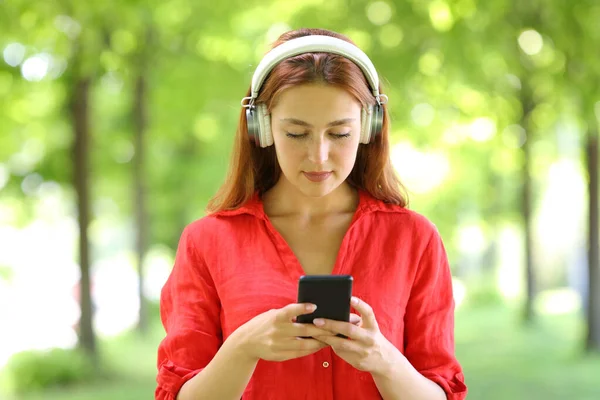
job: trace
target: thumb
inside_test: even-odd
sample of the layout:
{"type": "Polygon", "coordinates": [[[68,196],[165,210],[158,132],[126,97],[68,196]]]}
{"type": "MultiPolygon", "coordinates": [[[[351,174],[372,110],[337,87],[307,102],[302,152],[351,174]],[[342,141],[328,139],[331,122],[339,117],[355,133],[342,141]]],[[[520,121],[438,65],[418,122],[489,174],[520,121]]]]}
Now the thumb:
{"type": "Polygon", "coordinates": [[[355,310],[359,312],[362,318],[363,322],[363,328],[370,329],[379,329],[373,310],[369,304],[362,300],[358,298],[353,296],[351,302],[351,303],[355,310]]]}

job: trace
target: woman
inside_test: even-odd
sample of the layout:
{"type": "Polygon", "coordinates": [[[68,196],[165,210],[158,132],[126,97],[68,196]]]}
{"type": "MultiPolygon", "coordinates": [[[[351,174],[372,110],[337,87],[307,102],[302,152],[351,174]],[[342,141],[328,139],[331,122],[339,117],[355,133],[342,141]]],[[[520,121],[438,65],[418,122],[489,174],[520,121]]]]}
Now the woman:
{"type": "Polygon", "coordinates": [[[454,355],[452,281],[443,244],[434,226],[425,218],[406,208],[407,201],[389,160],[387,97],[380,93],[377,75],[369,59],[344,36],[327,30],[303,29],[283,34],[257,67],[250,90],[244,99],[229,176],[209,205],[209,215],[187,226],[180,240],[174,268],[161,293],[161,317],[167,333],[158,350],[157,399],[397,399],[464,399],[467,392],[461,368],[454,355]],[[313,324],[295,323],[296,316],[313,312],[314,304],[295,304],[299,276],[315,274],[350,274],[354,279],[351,322],[315,320],[313,324]]]}

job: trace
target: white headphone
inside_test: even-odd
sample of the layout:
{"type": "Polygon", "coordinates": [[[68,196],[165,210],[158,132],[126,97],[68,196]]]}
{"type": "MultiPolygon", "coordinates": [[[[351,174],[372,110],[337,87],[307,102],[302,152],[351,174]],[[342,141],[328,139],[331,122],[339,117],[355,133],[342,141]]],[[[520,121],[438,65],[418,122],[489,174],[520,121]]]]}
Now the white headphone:
{"type": "Polygon", "coordinates": [[[267,111],[266,104],[254,104],[263,83],[270,71],[283,60],[301,54],[313,52],[323,52],[341,55],[354,62],[363,72],[369,84],[377,103],[362,109],[360,143],[368,144],[372,142],[380,135],[383,121],[383,109],[382,105],[387,103],[387,96],[379,93],[379,81],[377,72],[372,62],[362,50],[348,42],[334,37],[321,35],[310,35],[289,40],[276,47],[267,53],[257,67],[252,78],[251,97],[244,97],[241,102],[242,107],[246,108],[247,127],[250,139],[256,145],[264,148],[273,145],[270,116],[267,111]]]}

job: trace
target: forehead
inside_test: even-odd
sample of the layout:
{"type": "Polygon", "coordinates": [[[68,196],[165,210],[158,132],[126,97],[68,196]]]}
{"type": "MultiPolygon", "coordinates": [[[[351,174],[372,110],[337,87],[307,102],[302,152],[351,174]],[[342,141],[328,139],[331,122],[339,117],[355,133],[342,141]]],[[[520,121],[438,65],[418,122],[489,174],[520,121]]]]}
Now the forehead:
{"type": "Polygon", "coordinates": [[[345,90],[341,88],[330,85],[320,84],[310,84],[291,87],[283,91],[278,97],[277,101],[272,110],[272,113],[284,118],[289,117],[314,120],[320,117],[325,117],[329,120],[334,119],[356,117],[357,113],[360,114],[361,106],[357,99],[345,90]]]}

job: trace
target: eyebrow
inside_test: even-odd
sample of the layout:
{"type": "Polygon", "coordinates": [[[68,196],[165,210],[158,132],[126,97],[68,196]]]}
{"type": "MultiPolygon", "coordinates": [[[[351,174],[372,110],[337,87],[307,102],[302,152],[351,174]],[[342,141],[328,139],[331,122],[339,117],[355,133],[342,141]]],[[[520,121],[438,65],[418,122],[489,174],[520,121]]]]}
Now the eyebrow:
{"type": "MultiPolygon", "coordinates": [[[[313,126],[307,122],[294,118],[283,118],[285,119],[280,119],[281,122],[294,124],[295,125],[303,126],[307,127],[312,128],[313,126]]],[[[355,121],[355,118],[343,118],[345,119],[341,119],[333,121],[327,124],[327,127],[331,127],[336,126],[345,125],[351,122],[355,121]]]]}

